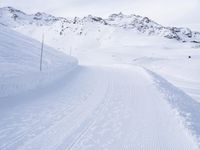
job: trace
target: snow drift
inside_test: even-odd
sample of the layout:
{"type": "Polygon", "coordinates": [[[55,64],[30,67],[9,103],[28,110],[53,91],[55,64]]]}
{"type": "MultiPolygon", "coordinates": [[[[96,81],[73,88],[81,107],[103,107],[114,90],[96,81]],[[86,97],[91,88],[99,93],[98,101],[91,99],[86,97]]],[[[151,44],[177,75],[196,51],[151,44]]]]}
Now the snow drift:
{"type": "Polygon", "coordinates": [[[1,25],[0,28],[0,69],[1,67],[0,74],[0,97],[3,97],[19,93],[26,90],[35,88],[46,84],[52,82],[61,77],[77,65],[77,60],[72,57],[68,56],[57,51],[47,46],[44,46],[43,63],[43,69],[41,73],[39,68],[40,64],[41,43],[37,41],[22,35],[16,32],[6,28],[1,25]]]}

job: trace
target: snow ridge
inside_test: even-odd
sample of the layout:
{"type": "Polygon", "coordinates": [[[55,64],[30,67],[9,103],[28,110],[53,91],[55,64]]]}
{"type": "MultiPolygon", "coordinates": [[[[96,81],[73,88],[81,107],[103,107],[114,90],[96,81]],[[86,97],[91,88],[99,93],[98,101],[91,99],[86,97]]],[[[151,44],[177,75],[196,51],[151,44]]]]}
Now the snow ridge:
{"type": "Polygon", "coordinates": [[[45,45],[44,47],[43,62],[43,68],[41,72],[39,69],[40,55],[41,43],[37,41],[27,37],[7,28],[0,25],[0,69],[1,67],[0,74],[0,98],[15,95],[21,93],[25,91],[32,90],[52,83],[58,80],[70,72],[74,68],[76,67],[78,62],[75,58],[71,57],[59,52],[52,48],[45,45]]]}
{"type": "Polygon", "coordinates": [[[74,30],[72,31],[81,35],[84,33],[85,28],[82,27],[88,24],[101,25],[101,27],[108,26],[127,29],[134,30],[140,33],[143,33],[147,35],[156,35],[170,39],[174,39],[183,42],[200,43],[200,33],[198,32],[192,31],[188,28],[172,27],[166,27],[159,24],[155,22],[147,17],[143,17],[138,15],[130,14],[132,15],[125,15],[121,13],[117,14],[112,14],[106,19],[100,18],[102,17],[97,17],[90,15],[83,18],[79,18],[77,17],[73,18],[69,18],[57,17],[44,13],[39,12],[35,14],[30,15],[11,7],[4,7],[0,9],[0,23],[11,28],[18,28],[22,26],[28,25],[43,26],[52,26],[52,27],[56,26],[56,28],[59,32],[58,33],[63,36],[64,32],[68,33],[68,29],[74,30]],[[56,25],[59,24],[59,27],[56,25]]]}
{"type": "Polygon", "coordinates": [[[199,142],[200,139],[200,128],[199,130],[200,124],[200,119],[197,117],[200,112],[199,107],[200,109],[200,104],[193,99],[181,90],[169,82],[159,75],[147,69],[145,69],[152,77],[154,81],[156,86],[163,94],[165,98],[170,104],[174,109],[178,110],[178,113],[183,117],[185,122],[185,126],[192,131],[193,137],[194,135],[199,142]]]}

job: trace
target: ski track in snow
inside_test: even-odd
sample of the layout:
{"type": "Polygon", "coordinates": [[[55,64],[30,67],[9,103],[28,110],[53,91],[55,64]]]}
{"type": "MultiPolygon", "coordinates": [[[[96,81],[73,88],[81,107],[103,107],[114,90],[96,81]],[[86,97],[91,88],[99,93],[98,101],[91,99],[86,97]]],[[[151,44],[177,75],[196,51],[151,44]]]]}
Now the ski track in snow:
{"type": "Polygon", "coordinates": [[[52,85],[52,88],[44,88],[39,91],[33,91],[33,93],[28,93],[22,96],[9,97],[0,102],[1,106],[0,113],[0,149],[3,150],[88,150],[111,150],[109,149],[130,150],[198,150],[197,144],[190,132],[183,124],[181,117],[173,110],[168,102],[155,86],[153,80],[145,70],[139,67],[132,67],[124,65],[117,66],[80,66],[63,80],[52,85]],[[14,100],[24,101],[15,105],[9,103],[14,100]],[[30,95],[35,93],[40,93],[34,98],[30,99],[30,95]]]}

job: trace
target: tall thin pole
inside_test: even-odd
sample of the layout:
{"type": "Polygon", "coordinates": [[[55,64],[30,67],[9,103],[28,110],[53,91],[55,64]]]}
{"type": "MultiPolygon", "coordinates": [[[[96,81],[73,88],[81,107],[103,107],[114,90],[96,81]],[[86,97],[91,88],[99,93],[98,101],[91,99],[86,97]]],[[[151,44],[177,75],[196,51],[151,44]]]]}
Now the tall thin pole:
{"type": "Polygon", "coordinates": [[[72,54],[72,47],[70,47],[70,57],[72,54]]]}
{"type": "Polygon", "coordinates": [[[44,42],[44,32],[42,35],[42,42],[41,51],[40,64],[40,71],[42,71],[42,66],[43,60],[43,56],[44,42]]]}

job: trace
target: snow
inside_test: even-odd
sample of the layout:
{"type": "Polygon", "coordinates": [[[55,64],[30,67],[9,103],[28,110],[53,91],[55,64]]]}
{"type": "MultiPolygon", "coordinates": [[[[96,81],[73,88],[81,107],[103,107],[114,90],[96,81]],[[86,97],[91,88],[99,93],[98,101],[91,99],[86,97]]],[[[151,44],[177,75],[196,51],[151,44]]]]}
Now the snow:
{"type": "Polygon", "coordinates": [[[43,64],[43,68],[41,73],[40,70],[40,61],[41,47],[41,43],[32,39],[26,37],[2,26],[0,26],[0,57],[0,97],[4,97],[10,95],[16,94],[28,89],[34,89],[35,87],[45,85],[54,81],[64,75],[77,65],[77,60],[73,58],[59,52],[47,46],[44,47],[43,64]]]}
{"type": "MultiPolygon", "coordinates": [[[[172,149],[177,150],[198,150],[200,142],[200,99],[200,84],[199,80],[200,50],[196,44],[172,40],[155,35],[149,36],[135,30],[107,25],[102,21],[94,21],[94,17],[89,16],[81,20],[77,19],[77,24],[69,23],[69,27],[58,21],[52,24],[42,25],[35,24],[17,25],[17,27],[7,26],[34,39],[41,40],[41,33],[45,33],[45,43],[56,49],[45,46],[44,65],[44,72],[39,72],[40,43],[4,27],[1,28],[0,40],[1,46],[0,56],[1,74],[1,82],[7,82],[4,92],[0,92],[0,149],[5,150],[66,150],[75,149],[73,150],[106,149],[113,150],[120,149],[155,150],[159,149],[166,150],[172,149]],[[77,60],[58,51],[70,54],[78,59],[79,65],[77,67],[77,60]],[[60,35],[60,29],[63,25],[65,29],[60,35]],[[9,49],[15,50],[12,54],[9,49]],[[48,79],[42,84],[43,79],[48,79]]],[[[118,19],[115,23],[122,19],[122,24],[127,24],[129,18],[138,16],[125,16],[121,14],[117,14],[118,19]]],[[[181,28],[182,32],[189,31],[181,28]]]]}
{"type": "MultiPolygon", "coordinates": [[[[30,101],[12,106],[8,105],[4,105],[4,111],[1,110],[1,121],[0,126],[1,138],[1,149],[17,149],[24,150],[63,149],[183,149],[198,149],[194,139],[188,130],[183,126],[181,118],[176,115],[167,102],[154,86],[151,78],[145,71],[139,67],[125,66],[116,65],[114,66],[101,67],[95,66],[81,66],[75,71],[52,87],[52,89],[44,89],[40,92],[45,93],[42,97],[38,97],[35,101],[30,101]],[[12,109],[11,112],[8,108],[12,109]]],[[[28,98],[24,94],[22,98],[28,98]]],[[[39,91],[34,92],[38,94],[39,91]]]]}
{"type": "Polygon", "coordinates": [[[200,132],[199,128],[200,124],[200,119],[197,117],[200,112],[199,108],[200,106],[199,102],[194,101],[192,98],[176,87],[170,83],[160,76],[150,71],[148,71],[153,77],[155,81],[155,83],[158,89],[163,93],[165,97],[175,109],[178,109],[178,113],[184,117],[186,124],[187,122],[186,126],[191,129],[192,129],[193,135],[194,135],[198,138],[199,138],[200,132]]]}
{"type": "MultiPolygon", "coordinates": [[[[39,12],[35,14],[27,14],[21,11],[11,7],[4,7],[0,9],[0,24],[2,24],[20,32],[26,35],[33,34],[32,37],[36,38],[38,33],[38,28],[45,31],[58,36],[61,41],[66,41],[67,37],[74,37],[71,39],[77,38],[81,40],[88,36],[87,35],[95,32],[95,38],[92,38],[93,41],[98,42],[98,39],[101,38],[101,33],[102,33],[101,29],[103,29],[103,34],[105,30],[105,32],[109,32],[110,28],[115,30],[120,28],[123,29],[127,29],[132,30],[141,34],[157,36],[175,40],[182,42],[188,42],[199,45],[200,41],[200,33],[198,32],[192,31],[188,28],[184,27],[166,27],[159,24],[155,22],[147,17],[143,17],[138,15],[130,14],[132,15],[125,15],[121,13],[117,14],[112,14],[106,19],[99,17],[89,15],[81,19],[77,17],[73,18],[68,18],[56,17],[49,14],[39,12]],[[92,25],[95,28],[91,28],[92,25]],[[35,27],[37,29],[35,32],[35,27]]],[[[50,43],[55,42],[56,38],[53,40],[51,39],[50,43]]]]}

